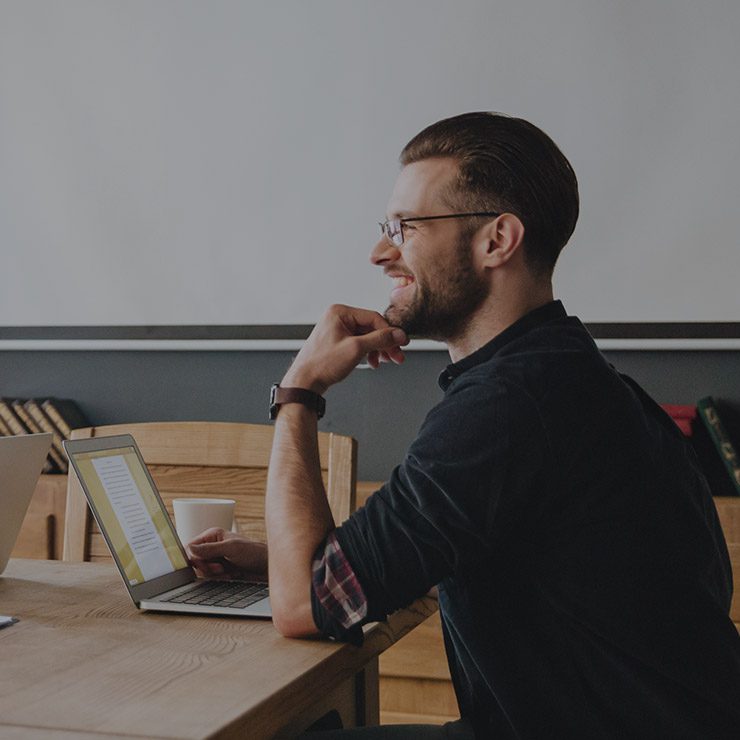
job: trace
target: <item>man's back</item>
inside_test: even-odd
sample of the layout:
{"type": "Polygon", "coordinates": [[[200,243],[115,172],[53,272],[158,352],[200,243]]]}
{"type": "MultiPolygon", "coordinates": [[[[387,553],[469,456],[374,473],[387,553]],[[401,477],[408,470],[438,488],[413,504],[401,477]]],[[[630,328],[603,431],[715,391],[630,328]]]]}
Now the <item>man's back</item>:
{"type": "Polygon", "coordinates": [[[475,354],[450,367],[442,380],[446,398],[430,413],[406,459],[359,518],[359,531],[385,534],[376,548],[359,547],[353,535],[337,532],[353,566],[361,556],[370,563],[357,565],[371,610],[413,591],[414,583],[442,572],[440,602],[451,669],[463,716],[473,718],[481,736],[521,736],[730,737],[740,728],[740,640],[727,615],[732,586],[727,552],[706,483],[693,466],[691,452],[674,424],[633,382],[623,379],[607,364],[580,323],[555,303],[534,311],[475,354]],[[383,593],[374,593],[371,571],[382,574],[383,593]],[[404,559],[406,575],[392,572],[392,559],[404,559]]]}

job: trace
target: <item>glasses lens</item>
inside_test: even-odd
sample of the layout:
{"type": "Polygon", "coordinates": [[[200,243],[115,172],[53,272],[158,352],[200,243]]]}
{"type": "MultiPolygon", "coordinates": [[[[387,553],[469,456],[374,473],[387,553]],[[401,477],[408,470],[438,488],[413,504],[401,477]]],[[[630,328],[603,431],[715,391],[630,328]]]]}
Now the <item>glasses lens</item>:
{"type": "Polygon", "coordinates": [[[388,235],[393,244],[400,247],[403,243],[402,222],[398,219],[394,219],[388,222],[388,235]]]}
{"type": "Polygon", "coordinates": [[[382,235],[383,235],[396,246],[401,246],[403,242],[402,223],[398,218],[393,220],[387,221],[379,224],[382,235]]]}

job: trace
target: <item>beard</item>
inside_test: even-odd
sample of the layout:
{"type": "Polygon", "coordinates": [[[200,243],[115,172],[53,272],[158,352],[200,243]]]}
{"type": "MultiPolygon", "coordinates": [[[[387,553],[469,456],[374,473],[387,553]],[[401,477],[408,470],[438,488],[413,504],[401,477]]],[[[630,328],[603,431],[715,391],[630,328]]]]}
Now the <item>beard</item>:
{"type": "Polygon", "coordinates": [[[475,272],[470,251],[469,239],[464,239],[458,245],[458,262],[447,271],[439,270],[434,278],[426,282],[416,281],[414,298],[407,304],[402,306],[389,305],[383,315],[391,325],[400,327],[411,337],[432,339],[442,341],[453,339],[462,333],[472,314],[482,304],[488,293],[488,283],[475,272]]]}

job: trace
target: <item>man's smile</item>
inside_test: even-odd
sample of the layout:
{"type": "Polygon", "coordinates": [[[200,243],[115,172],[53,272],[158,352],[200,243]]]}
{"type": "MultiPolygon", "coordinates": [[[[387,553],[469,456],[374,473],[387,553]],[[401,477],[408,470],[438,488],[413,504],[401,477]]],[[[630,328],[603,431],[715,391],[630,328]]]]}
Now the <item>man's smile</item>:
{"type": "Polygon", "coordinates": [[[407,274],[397,273],[388,273],[388,277],[392,279],[393,283],[393,287],[391,291],[391,299],[397,298],[401,296],[415,283],[415,279],[411,276],[407,274]]]}

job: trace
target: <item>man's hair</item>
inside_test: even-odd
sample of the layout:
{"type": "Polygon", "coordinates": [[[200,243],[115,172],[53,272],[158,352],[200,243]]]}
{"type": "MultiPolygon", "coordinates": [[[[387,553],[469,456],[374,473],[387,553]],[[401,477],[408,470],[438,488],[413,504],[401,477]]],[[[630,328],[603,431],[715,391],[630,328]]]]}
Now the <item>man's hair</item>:
{"type": "Polygon", "coordinates": [[[403,166],[433,157],[450,157],[458,162],[459,174],[453,189],[444,196],[451,207],[459,210],[509,212],[517,216],[524,225],[524,256],[531,270],[539,276],[551,276],[557,258],[573,232],[579,212],[579,201],[577,179],[571,165],[554,142],[540,129],[523,119],[487,112],[471,112],[440,121],[422,130],[404,148],[399,159],[403,166]]]}

